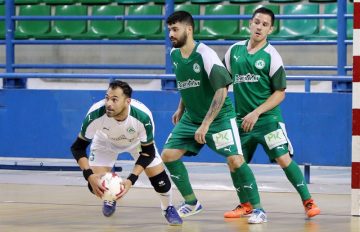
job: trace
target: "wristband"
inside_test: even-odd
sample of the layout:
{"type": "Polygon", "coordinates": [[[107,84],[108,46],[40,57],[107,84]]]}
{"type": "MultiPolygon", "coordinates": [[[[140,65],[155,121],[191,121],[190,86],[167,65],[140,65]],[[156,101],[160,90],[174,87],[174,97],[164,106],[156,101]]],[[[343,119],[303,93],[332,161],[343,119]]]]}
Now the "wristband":
{"type": "Polygon", "coordinates": [[[93,169],[84,169],[83,171],[83,175],[86,181],[88,181],[88,178],[93,174],[94,174],[92,170],[93,169]]]}
{"type": "Polygon", "coordinates": [[[126,178],[132,182],[132,185],[134,185],[138,178],[138,176],[132,173],[126,178]]]}

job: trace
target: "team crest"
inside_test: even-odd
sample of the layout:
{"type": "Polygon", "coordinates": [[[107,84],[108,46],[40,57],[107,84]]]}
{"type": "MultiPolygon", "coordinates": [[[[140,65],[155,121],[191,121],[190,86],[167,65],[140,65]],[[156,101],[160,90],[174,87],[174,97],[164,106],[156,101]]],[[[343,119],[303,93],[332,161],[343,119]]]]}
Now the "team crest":
{"type": "Polygon", "coordinates": [[[257,60],[255,63],[255,67],[258,69],[263,69],[265,66],[265,61],[263,60],[257,60]]]}
{"type": "Polygon", "coordinates": [[[199,73],[200,73],[200,65],[198,63],[194,63],[193,68],[194,72],[199,73]]]}
{"type": "Polygon", "coordinates": [[[135,131],[136,130],[132,127],[128,128],[127,127],[127,132],[131,134],[133,134],[135,131]]]}

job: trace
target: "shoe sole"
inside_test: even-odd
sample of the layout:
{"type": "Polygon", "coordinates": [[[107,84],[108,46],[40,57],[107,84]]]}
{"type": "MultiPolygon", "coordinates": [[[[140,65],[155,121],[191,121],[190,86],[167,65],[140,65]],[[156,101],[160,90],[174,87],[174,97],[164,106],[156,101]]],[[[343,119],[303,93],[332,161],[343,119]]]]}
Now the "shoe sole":
{"type": "Polygon", "coordinates": [[[231,217],[233,216],[225,216],[224,214],[224,218],[235,218],[250,217],[252,213],[251,211],[250,213],[237,216],[231,217]]]}
{"type": "Polygon", "coordinates": [[[315,209],[308,211],[306,214],[308,218],[311,218],[316,216],[320,214],[320,209],[315,209]]]}
{"type": "Polygon", "coordinates": [[[182,214],[178,212],[179,216],[182,218],[188,217],[199,213],[202,211],[202,208],[194,212],[186,214],[182,214]]]}
{"type": "Polygon", "coordinates": [[[266,219],[265,221],[259,222],[252,222],[248,221],[248,224],[260,224],[268,222],[267,221],[266,219]]]}

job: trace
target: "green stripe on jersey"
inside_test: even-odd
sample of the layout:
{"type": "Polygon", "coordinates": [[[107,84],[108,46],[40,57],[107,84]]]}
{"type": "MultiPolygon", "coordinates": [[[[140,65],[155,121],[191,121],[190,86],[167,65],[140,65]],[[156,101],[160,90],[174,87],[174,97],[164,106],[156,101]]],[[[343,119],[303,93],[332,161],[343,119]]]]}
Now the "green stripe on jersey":
{"type": "Polygon", "coordinates": [[[146,143],[148,143],[154,140],[153,127],[152,121],[150,116],[145,112],[138,108],[137,108],[133,105],[131,105],[130,111],[130,115],[138,120],[144,125],[146,132],[147,139],[146,143]]]}
{"type": "Polygon", "coordinates": [[[85,137],[85,133],[87,129],[87,128],[90,124],[92,122],[97,119],[101,117],[105,114],[106,110],[105,106],[104,105],[102,106],[87,114],[87,115],[83,121],[83,123],[81,127],[81,134],[84,138],[88,139],[85,137]]]}

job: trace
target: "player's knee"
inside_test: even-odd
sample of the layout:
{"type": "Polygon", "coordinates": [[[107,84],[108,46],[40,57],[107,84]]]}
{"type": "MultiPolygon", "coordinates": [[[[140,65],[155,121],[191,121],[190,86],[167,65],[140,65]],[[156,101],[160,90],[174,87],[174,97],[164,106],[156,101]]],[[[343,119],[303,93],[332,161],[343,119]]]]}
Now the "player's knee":
{"type": "Polygon", "coordinates": [[[88,188],[91,193],[94,194],[93,190],[89,182],[88,184],[88,188]]]}
{"type": "Polygon", "coordinates": [[[168,192],[171,188],[171,183],[169,178],[165,171],[162,171],[162,172],[155,176],[149,178],[149,179],[151,183],[154,188],[155,191],[159,193],[164,193],[168,192]]]}
{"type": "Polygon", "coordinates": [[[235,169],[239,167],[245,162],[243,156],[241,155],[234,155],[232,156],[231,156],[227,158],[227,162],[229,166],[231,169],[235,169]]]}

